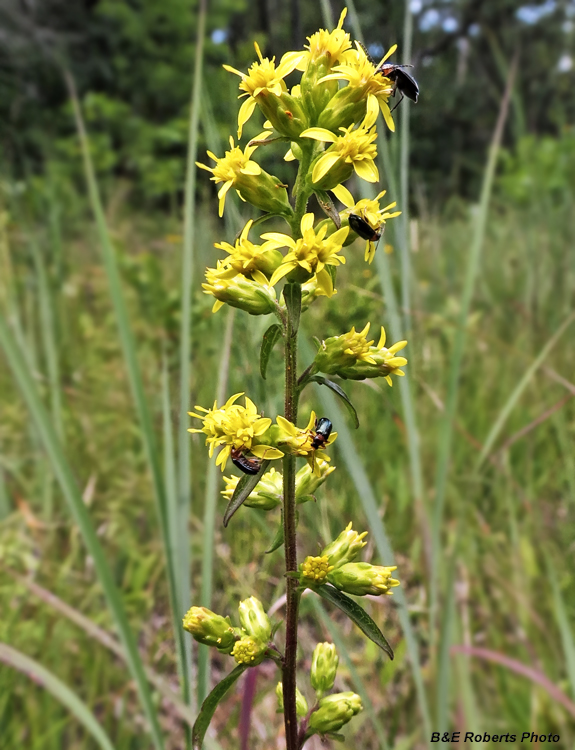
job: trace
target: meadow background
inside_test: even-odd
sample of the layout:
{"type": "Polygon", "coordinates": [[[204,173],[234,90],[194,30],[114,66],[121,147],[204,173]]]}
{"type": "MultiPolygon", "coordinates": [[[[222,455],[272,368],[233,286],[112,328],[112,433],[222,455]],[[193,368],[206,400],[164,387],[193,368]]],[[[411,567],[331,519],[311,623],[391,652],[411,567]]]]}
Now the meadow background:
{"type": "MultiPolygon", "coordinates": [[[[231,668],[231,660],[192,646],[179,624],[190,601],[229,614],[256,589],[268,608],[283,594],[280,555],[266,555],[280,516],[243,508],[224,531],[221,480],[197,436],[189,437],[187,409],[244,389],[269,416],[281,410],[281,361],[278,353],[265,382],[259,377],[258,346],[268,321],[224,308],[216,316],[200,287],[205,266],[215,264],[214,241],[231,240],[250,216],[248,206],[228,197],[225,220],[217,219],[214,185],[192,165],[208,148],[221,156],[236,125],[238,79],[221,69],[224,62],[244,71],[254,60],[254,38],[269,56],[297,48],[319,27],[333,28],[343,6],[340,2],[105,0],[20,2],[4,0],[0,12],[0,745],[5,750],[185,748],[200,700],[231,668]]],[[[323,388],[307,389],[303,406],[331,417],[339,434],[332,456],[339,471],[300,512],[301,552],[337,534],[352,517],[371,532],[365,560],[388,565],[395,556],[402,585],[392,597],[366,603],[397,653],[392,663],[348,622],[309,596],[302,603],[302,676],[317,640],[334,640],[342,659],[336,688],[360,692],[366,709],[347,729],[345,747],[402,750],[430,747],[431,731],[560,734],[559,748],[575,742],[575,322],[575,2],[558,0],[527,4],[517,0],[350,1],[346,27],[377,59],[397,41],[396,62],[414,62],[422,99],[396,109],[397,132],[379,141],[381,181],[404,214],[389,224],[372,267],[363,263],[363,241],[349,248],[336,297],[317,303],[307,318],[301,361],[309,361],[312,336],[327,337],[356,326],[384,324],[391,339],[407,338],[408,376],[389,389],[378,382],[343,383],[359,412],[360,430],[323,388]]],[[[210,750],[282,748],[283,727],[275,708],[276,669],[265,663],[240,683],[218,710],[206,745],[210,750]]],[[[292,172],[279,151],[259,150],[264,165],[290,183],[292,172]]],[[[253,117],[242,143],[260,131],[253,117]]]]}

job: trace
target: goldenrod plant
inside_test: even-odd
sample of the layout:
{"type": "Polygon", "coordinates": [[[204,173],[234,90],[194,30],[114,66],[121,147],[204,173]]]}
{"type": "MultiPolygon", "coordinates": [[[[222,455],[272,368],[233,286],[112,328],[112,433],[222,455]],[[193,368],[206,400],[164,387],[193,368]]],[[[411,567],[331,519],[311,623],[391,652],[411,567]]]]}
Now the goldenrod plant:
{"type": "Polygon", "coordinates": [[[279,710],[284,715],[287,750],[300,750],[313,734],[340,740],[339,730],[363,709],[359,695],[350,692],[332,693],[339,659],[333,644],[318,644],[313,654],[310,679],[315,696],[309,701],[297,687],[298,609],[302,593],[308,589],[339,608],[393,659],[393,652],[377,624],[349,594],[355,597],[389,595],[400,582],[393,577],[394,568],[358,561],[367,532],[357,533],[350,524],[316,556],[309,555],[298,565],[296,546],[297,504],[309,501],[334,470],[328,453],[337,436],[328,417],[318,417],[313,410],[300,421],[298,406],[301,392],[313,382],[329,387],[344,401],[358,425],[357,415],[342,387],[325,376],[356,380],[381,377],[391,386],[393,376],[401,376],[407,360],[398,354],[408,342],[401,341],[387,347],[383,326],[377,343],[369,338],[370,322],[359,331],[319,333],[316,358],[298,373],[297,350],[301,314],[322,297],[333,298],[347,248],[356,238],[365,240],[365,261],[371,263],[386,222],[398,215],[394,204],[380,205],[384,195],[356,200],[344,183],[354,175],[372,185],[378,182],[376,138],[379,113],[388,129],[395,130],[389,104],[394,85],[343,28],[345,9],[334,31],[321,30],[309,37],[305,50],[287,52],[277,65],[255,46],[258,59],[246,73],[224,66],[239,77],[243,100],[238,117],[238,140],[247,121],[259,110],[264,118],[262,133],[242,147],[230,136],[230,149],[221,157],[207,152],[215,166],[199,164],[219,187],[219,215],[223,216],[227,195],[233,187],[242,200],[264,213],[247,223],[233,243],[222,241],[214,246],[226,255],[206,270],[205,293],[214,297],[214,313],[226,304],[254,315],[276,316],[263,338],[259,365],[263,378],[276,343],[283,341],[285,366],[284,414],[266,417],[248,395],[235,393],[222,405],[198,406],[189,414],[201,423],[189,431],[203,434],[210,453],[224,472],[230,459],[242,476],[225,477],[227,506],[223,521],[226,527],[241,504],[268,511],[282,505],[282,520],[273,548],[285,550],[286,611],[283,637],[275,643],[276,630],[256,596],[240,602],[237,623],[203,607],[192,607],[182,621],[195,640],[232,657],[237,665],[206,699],[194,727],[193,742],[199,749],[216,706],[241,673],[267,659],[275,661],[282,676],[277,688],[279,710]],[[262,148],[281,149],[280,157],[298,167],[292,189],[258,165],[257,152],[262,148]],[[286,223],[286,231],[258,232],[261,223],[273,217],[286,223]],[[286,76],[301,72],[300,82],[288,89],[286,76]],[[309,203],[314,195],[323,214],[318,220],[309,203]],[[298,471],[298,458],[306,461],[298,471]]]}

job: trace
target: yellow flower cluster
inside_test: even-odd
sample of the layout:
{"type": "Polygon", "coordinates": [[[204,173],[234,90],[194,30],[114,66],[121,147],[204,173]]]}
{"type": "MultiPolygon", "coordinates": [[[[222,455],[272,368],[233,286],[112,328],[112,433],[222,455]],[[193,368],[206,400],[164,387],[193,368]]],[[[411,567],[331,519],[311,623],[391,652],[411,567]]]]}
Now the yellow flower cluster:
{"type": "Polygon", "coordinates": [[[353,43],[343,26],[347,10],[343,10],[336,29],[329,31],[322,29],[310,36],[304,49],[288,52],[278,61],[264,57],[256,42],[257,59],[245,73],[225,64],[225,69],[239,77],[240,98],[244,99],[238,114],[238,139],[257,109],[264,117],[264,131],[244,147],[235,144],[230,135],[230,148],[222,158],[207,151],[215,166],[197,165],[213,174],[211,178],[218,186],[219,214],[223,215],[227,195],[233,187],[242,200],[271,215],[281,217],[290,225],[291,233],[270,232],[261,236],[262,243],[250,241],[248,235],[254,223],[249,221],[235,244],[217,243],[215,247],[227,253],[226,258],[207,270],[204,292],[215,297],[214,312],[226,303],[256,315],[274,313],[281,317],[284,301],[274,288],[281,280],[311,285],[314,294],[307,294],[304,304],[308,306],[318,296],[333,296],[336,267],[346,262],[341,249],[359,236],[367,241],[365,259],[371,262],[386,220],[393,218],[400,212],[390,212],[395,203],[382,207],[379,203],[383,191],[374,199],[355,200],[343,183],[354,175],[369,183],[378,183],[376,123],[380,112],[388,128],[393,131],[394,125],[388,102],[395,85],[368,56],[361,44],[353,43]],[[321,204],[329,190],[345,205],[338,218],[332,210],[329,220],[314,228],[315,216],[290,203],[285,184],[264,170],[255,159],[256,149],[279,141],[291,142],[285,159],[299,162],[298,191],[308,197],[315,192],[321,204]],[[300,82],[289,89],[285,79],[296,71],[302,74],[300,82]]]}

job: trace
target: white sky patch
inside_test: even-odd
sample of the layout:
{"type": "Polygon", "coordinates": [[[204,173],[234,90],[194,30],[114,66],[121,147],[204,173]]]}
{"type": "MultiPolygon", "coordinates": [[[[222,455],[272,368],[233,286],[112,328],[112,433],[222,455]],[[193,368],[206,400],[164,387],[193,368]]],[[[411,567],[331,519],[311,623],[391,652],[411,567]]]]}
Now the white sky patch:
{"type": "Polygon", "coordinates": [[[573,68],[573,59],[571,55],[567,54],[563,54],[559,59],[557,65],[557,71],[561,73],[565,73],[571,71],[573,68]]]}
{"type": "Polygon", "coordinates": [[[536,6],[532,5],[526,5],[520,8],[516,12],[516,17],[525,24],[534,25],[547,15],[551,14],[555,10],[557,6],[556,0],[548,0],[541,5],[536,6]]]}
{"type": "Polygon", "coordinates": [[[215,29],[211,35],[211,39],[214,44],[221,44],[227,40],[228,32],[224,29],[215,29]]]}

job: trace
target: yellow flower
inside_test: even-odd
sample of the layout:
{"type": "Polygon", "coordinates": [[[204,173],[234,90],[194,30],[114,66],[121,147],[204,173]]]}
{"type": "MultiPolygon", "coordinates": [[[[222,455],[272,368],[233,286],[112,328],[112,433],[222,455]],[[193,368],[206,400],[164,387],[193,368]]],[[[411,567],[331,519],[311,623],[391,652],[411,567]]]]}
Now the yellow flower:
{"type": "Polygon", "coordinates": [[[379,199],[385,195],[386,191],[381,191],[374,200],[367,199],[363,199],[355,203],[353,197],[345,187],[341,185],[333,189],[334,195],[348,208],[342,212],[342,217],[353,215],[358,217],[367,224],[373,233],[371,238],[366,238],[365,261],[371,263],[374,257],[376,249],[376,244],[384,229],[387,220],[399,216],[401,211],[390,212],[390,209],[396,208],[396,202],[392,202],[383,208],[380,208],[379,199]]]}
{"type": "Polygon", "coordinates": [[[301,575],[300,580],[307,585],[321,585],[326,582],[328,574],[333,570],[334,566],[329,564],[329,560],[327,556],[317,556],[319,557],[307,556],[300,566],[301,575]]]}
{"type": "Polygon", "coordinates": [[[283,256],[269,243],[257,246],[247,238],[254,221],[249,220],[233,246],[227,242],[215,243],[215,247],[223,250],[229,254],[221,268],[215,272],[220,277],[231,278],[239,273],[249,277],[256,271],[260,271],[267,276],[270,277],[283,260],[283,256]]]}
{"type": "MultiPolygon", "coordinates": [[[[333,68],[333,72],[321,79],[319,83],[331,80],[344,80],[348,81],[348,87],[342,90],[338,98],[346,101],[355,100],[366,100],[367,112],[371,113],[381,111],[388,127],[392,132],[396,129],[389,108],[388,101],[393,92],[393,82],[382,74],[377,72],[378,67],[371,62],[360,45],[356,43],[356,50],[347,54],[345,62],[333,68]]],[[[395,44],[385,56],[384,61],[398,48],[395,44]]],[[[331,106],[335,108],[341,102],[333,101],[331,106]]]]}
{"type": "Polygon", "coordinates": [[[337,567],[328,573],[328,581],[339,589],[347,593],[358,596],[372,595],[377,596],[384,594],[392,596],[391,588],[398,586],[400,582],[392,577],[392,573],[396,570],[398,566],[375,566],[365,562],[350,562],[337,567]]]}
{"type": "Polygon", "coordinates": [[[202,285],[204,292],[217,298],[211,311],[216,312],[226,303],[233,307],[239,308],[253,315],[262,315],[274,312],[277,306],[275,292],[268,279],[261,271],[256,270],[251,273],[252,278],[248,278],[224,262],[218,261],[216,269],[206,268],[206,282],[202,285]]]}
{"type": "Polygon", "coordinates": [[[245,396],[245,407],[235,403],[242,393],[238,393],[231,397],[222,408],[218,408],[215,401],[211,410],[197,405],[195,408],[204,414],[189,412],[190,416],[200,419],[203,423],[202,429],[188,429],[192,433],[205,433],[210,457],[211,457],[216,446],[223,445],[216,461],[223,473],[232,448],[250,453],[257,457],[269,459],[281,458],[285,454],[269,445],[260,444],[258,440],[267,430],[271,424],[271,419],[260,417],[256,406],[249,398],[245,396]]]}
{"type": "MultiPolygon", "coordinates": [[[[316,477],[321,477],[325,469],[325,461],[329,462],[329,458],[325,452],[312,447],[315,434],[316,413],[312,411],[306,429],[301,429],[282,416],[276,417],[277,427],[272,428],[276,444],[285,448],[288,453],[298,456],[305,456],[316,477]]],[[[337,432],[332,432],[325,445],[331,445],[337,437],[337,432]]]]}
{"type": "Polygon", "coordinates": [[[222,65],[226,70],[240,76],[241,80],[239,87],[244,93],[240,97],[249,97],[243,102],[238,115],[238,138],[241,138],[243,126],[251,117],[258,101],[258,97],[264,98],[270,95],[277,97],[288,91],[283,79],[296,68],[304,56],[305,52],[289,52],[284,55],[276,69],[275,62],[275,57],[270,60],[263,57],[258,44],[254,41],[254,45],[260,62],[254,62],[246,74],[228,65],[222,65]]]}
{"type": "Polygon", "coordinates": [[[264,171],[251,157],[257,146],[248,144],[244,150],[234,145],[234,140],[231,135],[229,140],[231,148],[223,158],[219,158],[209,151],[208,156],[216,162],[215,167],[209,167],[196,161],[197,166],[213,174],[212,179],[215,183],[224,182],[218,193],[219,203],[219,217],[223,215],[226,196],[229,190],[234,187],[241,199],[251,203],[264,211],[280,215],[287,215],[292,213],[285,188],[279,179],[264,171]]]}
{"type": "Polygon", "coordinates": [[[238,664],[245,664],[249,666],[255,666],[262,662],[265,656],[267,649],[267,644],[259,641],[251,636],[245,636],[236,642],[231,653],[238,664]]]}
{"type": "Polygon", "coordinates": [[[307,129],[301,133],[301,137],[306,137],[333,144],[323,154],[317,158],[313,166],[312,179],[313,186],[325,190],[332,189],[342,182],[349,178],[354,170],[359,177],[369,182],[377,182],[379,178],[379,173],[374,161],[377,155],[377,149],[374,142],[377,137],[376,127],[370,127],[370,120],[366,119],[362,125],[353,130],[353,124],[347,128],[338,128],[344,133],[340,137],[330,131],[319,127],[307,129]]]}
{"type": "Polygon", "coordinates": [[[259,176],[262,171],[260,166],[250,158],[257,146],[246,146],[244,151],[234,145],[234,140],[231,135],[229,139],[231,148],[223,158],[218,158],[211,151],[207,151],[208,156],[217,163],[213,169],[196,161],[197,166],[213,174],[212,180],[216,183],[224,182],[218,193],[219,203],[219,217],[223,215],[226,196],[231,187],[235,185],[241,175],[259,176]]]}
{"type": "Polygon", "coordinates": [[[329,57],[329,64],[330,66],[345,58],[346,53],[351,49],[350,35],[343,30],[343,23],[347,13],[347,8],[344,8],[340,16],[337,27],[331,32],[321,29],[307,38],[309,44],[305,46],[307,50],[303,61],[298,65],[298,69],[304,69],[309,62],[313,62],[326,55],[329,57]]]}
{"type": "Polygon", "coordinates": [[[262,239],[268,240],[273,248],[289,247],[290,250],[274,273],[270,281],[272,286],[285,276],[296,269],[301,268],[306,276],[300,280],[308,280],[312,275],[316,276],[318,285],[329,298],[334,294],[332,278],[325,266],[336,266],[345,263],[345,257],[338,254],[349,232],[349,227],[342,227],[325,240],[327,225],[322,226],[316,235],[313,227],[314,213],[306,213],[301,221],[302,238],[295,240],[287,235],[279,233],[269,233],[262,235],[262,239]]]}
{"type": "Polygon", "coordinates": [[[390,386],[392,385],[391,374],[403,376],[404,372],[400,368],[408,363],[404,357],[396,356],[397,352],[404,348],[407,343],[404,339],[388,348],[385,347],[386,337],[385,329],[381,326],[381,334],[377,346],[373,346],[374,340],[366,341],[370,326],[369,322],[361,332],[356,332],[354,327],[346,334],[329,338],[322,342],[313,364],[313,371],[329,374],[336,374],[345,379],[362,380],[367,378],[384,377],[390,386]]]}

